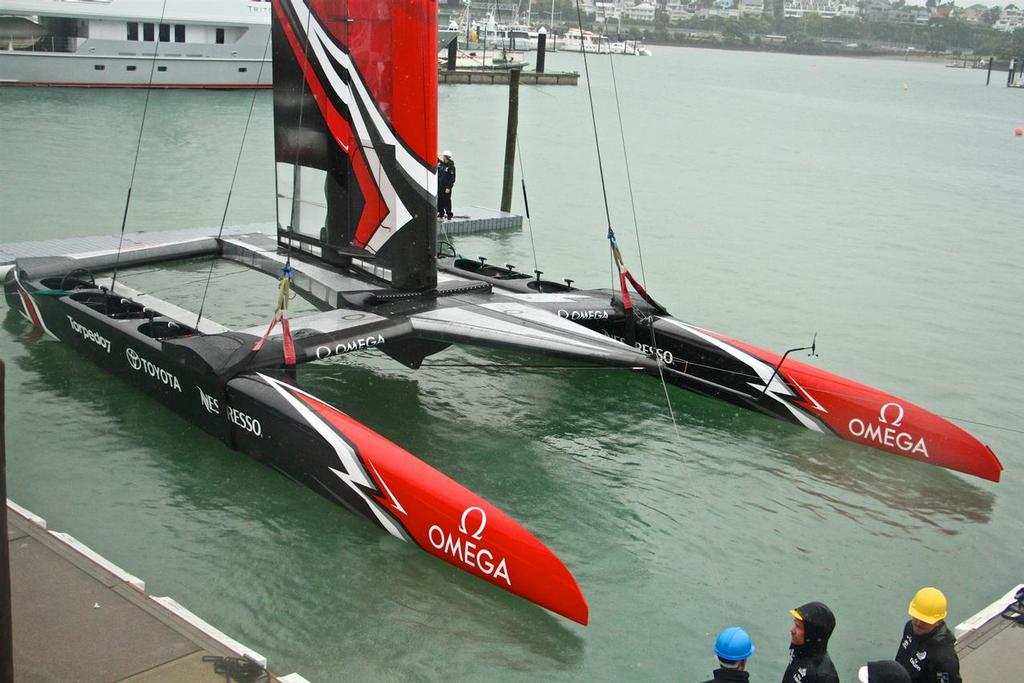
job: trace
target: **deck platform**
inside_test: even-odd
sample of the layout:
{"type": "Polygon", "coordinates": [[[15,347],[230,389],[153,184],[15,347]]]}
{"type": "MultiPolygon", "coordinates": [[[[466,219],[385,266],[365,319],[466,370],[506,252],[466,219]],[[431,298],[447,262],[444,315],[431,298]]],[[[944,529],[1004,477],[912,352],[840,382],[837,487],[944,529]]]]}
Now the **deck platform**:
{"type": "Polygon", "coordinates": [[[1024,625],[1001,616],[1002,610],[1015,602],[1014,595],[1024,584],[1013,588],[1005,595],[975,615],[956,626],[954,633],[958,639],[956,649],[959,656],[961,677],[965,681],[1013,681],[1021,679],[1021,661],[1024,650],[1024,625]]]}
{"type": "MultiPolygon", "coordinates": [[[[510,82],[509,69],[462,68],[449,71],[445,69],[439,70],[439,84],[469,84],[506,85],[510,82]]],[[[577,86],[580,76],[578,72],[548,72],[540,73],[522,70],[520,77],[520,85],[564,85],[577,86]]]]}
{"type": "MultiPolygon", "coordinates": [[[[9,265],[19,258],[55,256],[80,256],[112,252],[117,249],[120,241],[122,251],[127,251],[156,244],[182,240],[201,240],[217,235],[219,229],[214,226],[161,231],[126,232],[122,243],[118,234],[7,243],[0,243],[0,278],[4,275],[9,265]]],[[[473,234],[522,229],[523,216],[478,206],[453,207],[454,219],[450,221],[438,221],[438,234],[442,236],[473,234]]],[[[227,226],[223,229],[223,236],[230,237],[260,232],[273,235],[275,228],[273,222],[227,226]]]]}
{"type": "MultiPolygon", "coordinates": [[[[75,681],[125,681],[155,683],[179,682],[212,683],[228,680],[207,658],[223,657],[249,660],[242,666],[266,668],[266,658],[215,629],[168,597],[155,597],[145,592],[145,583],[95,553],[67,534],[48,531],[44,520],[8,501],[8,544],[10,553],[14,665],[14,680],[26,682],[75,681]]],[[[296,673],[281,677],[268,673],[266,677],[251,679],[287,683],[309,683],[296,673]]]]}

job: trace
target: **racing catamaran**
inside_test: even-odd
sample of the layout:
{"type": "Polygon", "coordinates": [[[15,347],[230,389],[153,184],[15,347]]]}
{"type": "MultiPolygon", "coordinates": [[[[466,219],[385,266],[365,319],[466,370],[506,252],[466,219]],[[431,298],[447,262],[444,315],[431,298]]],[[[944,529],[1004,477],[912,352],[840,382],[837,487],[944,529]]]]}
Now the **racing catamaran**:
{"type": "Polygon", "coordinates": [[[161,243],[131,250],[18,260],[8,274],[4,288],[10,306],[43,330],[154,397],[230,445],[274,467],[394,535],[463,570],[581,624],[588,622],[588,606],[573,575],[549,548],[505,513],[351,417],[301,388],[296,377],[299,364],[374,348],[412,369],[454,343],[538,354],[591,365],[631,368],[674,385],[826,434],[998,482],[1002,466],[989,448],[951,422],[895,396],[676,319],[632,278],[610,233],[620,288],[590,291],[449,253],[438,254],[435,220],[437,137],[436,5],[428,0],[352,1],[274,0],[272,29],[278,225],[276,237],[260,234],[161,243]],[[224,258],[279,278],[278,310],[268,328],[233,330],[118,282],[117,269],[195,257],[224,258]],[[286,300],[293,289],[317,305],[318,312],[289,319],[286,300]]]}

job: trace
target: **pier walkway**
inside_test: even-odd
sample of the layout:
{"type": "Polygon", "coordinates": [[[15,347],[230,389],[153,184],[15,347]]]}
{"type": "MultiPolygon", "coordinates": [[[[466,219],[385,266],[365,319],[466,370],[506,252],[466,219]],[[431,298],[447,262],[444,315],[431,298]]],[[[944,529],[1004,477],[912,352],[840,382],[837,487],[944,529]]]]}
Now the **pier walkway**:
{"type": "Polygon", "coordinates": [[[130,681],[134,683],[214,683],[232,680],[309,683],[296,673],[281,677],[265,672],[266,658],[225,635],[170,599],[147,594],[143,582],[101,557],[67,534],[48,531],[44,520],[8,501],[8,545],[10,554],[14,665],[14,680],[26,683],[130,681]],[[222,668],[233,665],[239,673],[228,679],[222,668]]]}
{"type": "Polygon", "coordinates": [[[960,659],[960,668],[962,679],[967,682],[1005,682],[1021,680],[1021,658],[1024,651],[1024,625],[1000,616],[1004,609],[1015,602],[1014,594],[1024,586],[1024,583],[1013,588],[1006,595],[955,627],[954,633],[958,639],[956,649],[960,659]]]}

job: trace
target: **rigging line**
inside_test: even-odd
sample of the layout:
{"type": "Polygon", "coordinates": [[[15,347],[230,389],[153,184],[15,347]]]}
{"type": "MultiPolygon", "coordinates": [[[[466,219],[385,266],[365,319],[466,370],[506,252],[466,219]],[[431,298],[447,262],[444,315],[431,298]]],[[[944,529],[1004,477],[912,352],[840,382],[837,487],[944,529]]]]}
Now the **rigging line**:
{"type": "Polygon", "coordinates": [[[940,416],[950,420],[955,420],[959,422],[976,425],[992,428],[1013,433],[1024,434],[1024,430],[1017,429],[1012,427],[1005,426],[977,421],[955,416],[945,415],[940,415],[940,416]]]}
{"type": "Polygon", "coordinates": [[[520,172],[524,201],[528,231],[533,257],[533,263],[535,271],[539,270],[539,266],[532,224],[532,219],[530,213],[527,194],[525,172],[522,153],[518,135],[516,135],[515,144],[520,168],[520,172]]]}
{"type": "Polygon", "coordinates": [[[163,0],[160,18],[153,52],[153,56],[140,128],[131,173],[122,220],[120,235],[111,282],[110,292],[113,294],[117,276],[120,255],[123,243],[132,190],[134,183],[148,109],[160,43],[159,27],[163,25],[166,8],[167,0],[163,0]]]}
{"type": "Polygon", "coordinates": [[[641,271],[642,284],[647,287],[642,248],[641,247],[636,206],[627,151],[627,145],[624,133],[624,127],[617,84],[614,67],[614,59],[609,51],[609,63],[619,126],[628,191],[631,206],[634,229],[637,245],[638,255],[641,271]]]}
{"type": "Polygon", "coordinates": [[[613,235],[608,198],[599,141],[598,130],[590,77],[585,45],[580,0],[576,0],[577,19],[580,32],[580,44],[586,78],[588,97],[592,121],[599,172],[608,231],[609,235],[613,235]]]}
{"type": "MultiPolygon", "coordinates": [[[[269,31],[267,37],[258,73],[249,108],[239,147],[231,180],[217,237],[218,243],[222,237],[238,172],[246,138],[251,122],[259,84],[261,80],[271,39],[272,31],[269,31]]],[[[217,259],[211,259],[207,275],[207,279],[196,320],[195,329],[199,329],[213,271],[217,259]]]]}
{"type": "MultiPolygon", "coordinates": [[[[297,190],[301,191],[299,183],[295,181],[298,174],[299,164],[300,145],[296,145],[295,158],[293,166],[292,195],[292,215],[289,216],[288,233],[294,233],[293,219],[296,200],[295,195],[297,190]]],[[[307,87],[307,79],[302,68],[303,65],[299,65],[302,76],[302,84],[299,99],[299,112],[297,125],[296,136],[301,137],[305,105],[305,99],[307,87]]],[[[313,12],[312,6],[307,6],[307,18],[305,30],[305,42],[303,50],[303,60],[308,66],[309,62],[308,56],[310,47],[310,29],[313,12]]],[[[287,240],[285,269],[289,268],[293,241],[290,236],[287,240]]],[[[278,225],[280,227],[279,202],[275,201],[275,210],[278,225]]],[[[275,186],[277,181],[275,170],[275,186]]]]}

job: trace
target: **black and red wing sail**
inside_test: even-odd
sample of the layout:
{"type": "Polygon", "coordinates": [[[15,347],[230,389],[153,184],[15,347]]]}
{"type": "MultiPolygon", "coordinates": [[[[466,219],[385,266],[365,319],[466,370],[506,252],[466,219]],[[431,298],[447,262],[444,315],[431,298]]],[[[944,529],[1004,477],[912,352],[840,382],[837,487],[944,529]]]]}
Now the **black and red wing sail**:
{"type": "Polygon", "coordinates": [[[274,2],[273,25],[274,107],[279,242],[331,263],[359,267],[403,290],[426,290],[436,285],[435,173],[437,128],[436,1],[422,0],[281,0],[274,2]]]}
{"type": "Polygon", "coordinates": [[[277,392],[297,415],[299,421],[309,425],[327,445],[331,461],[322,483],[351,508],[361,512],[395,537],[415,544],[423,550],[475,576],[581,624],[588,623],[588,606],[573,576],[553,552],[507,514],[349,416],[286,381],[264,374],[256,375],[277,392]]]}

